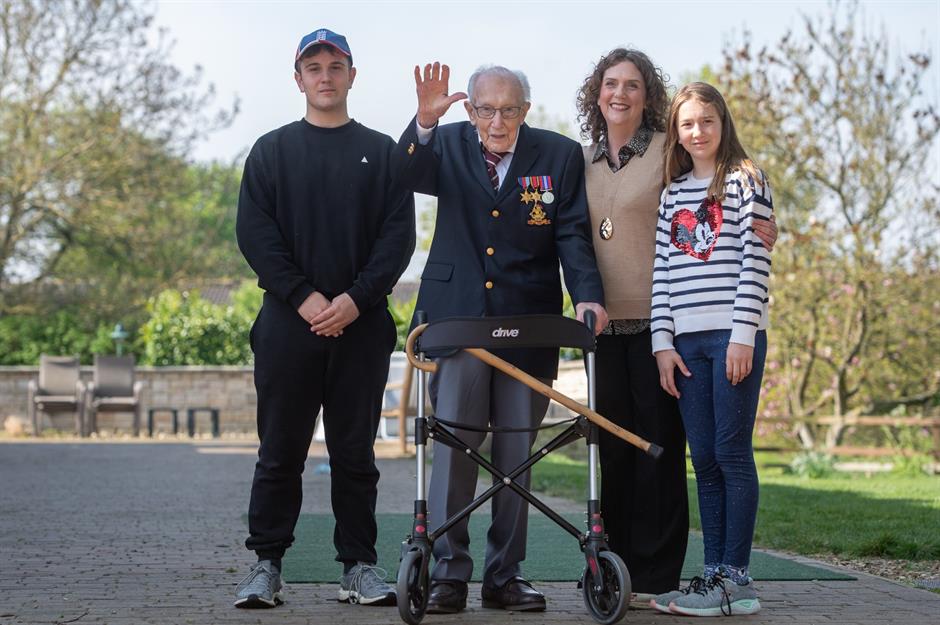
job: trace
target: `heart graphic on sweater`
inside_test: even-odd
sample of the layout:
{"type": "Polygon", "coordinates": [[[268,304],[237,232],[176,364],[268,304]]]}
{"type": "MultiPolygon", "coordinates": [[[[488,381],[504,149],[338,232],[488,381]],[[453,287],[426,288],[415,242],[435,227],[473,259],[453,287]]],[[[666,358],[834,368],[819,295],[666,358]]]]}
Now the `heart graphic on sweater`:
{"type": "Polygon", "coordinates": [[[686,254],[702,260],[707,261],[717,241],[723,221],[722,205],[714,200],[704,200],[695,213],[687,209],[680,210],[673,214],[671,229],[671,241],[674,246],[686,254]]]}

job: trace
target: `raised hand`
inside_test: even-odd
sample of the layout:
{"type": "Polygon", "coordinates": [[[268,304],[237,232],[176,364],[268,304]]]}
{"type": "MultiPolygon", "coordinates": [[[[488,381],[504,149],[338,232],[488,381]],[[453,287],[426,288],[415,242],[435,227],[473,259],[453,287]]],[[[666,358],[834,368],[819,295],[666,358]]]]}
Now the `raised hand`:
{"type": "Polygon", "coordinates": [[[423,77],[420,66],[415,66],[414,72],[418,102],[417,120],[421,127],[430,129],[434,127],[438,121],[447,111],[453,103],[468,98],[466,93],[458,92],[448,96],[448,87],[450,71],[448,66],[436,63],[424,65],[423,77]]]}

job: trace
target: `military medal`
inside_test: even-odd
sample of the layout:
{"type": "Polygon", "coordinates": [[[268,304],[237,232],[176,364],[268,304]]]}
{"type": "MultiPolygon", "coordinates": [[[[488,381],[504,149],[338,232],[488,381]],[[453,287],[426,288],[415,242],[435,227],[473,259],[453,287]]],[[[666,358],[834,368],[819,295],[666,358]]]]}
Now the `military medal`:
{"type": "Polygon", "coordinates": [[[541,197],[543,204],[553,204],[555,198],[552,192],[552,182],[550,176],[537,176],[539,177],[533,177],[539,181],[539,186],[542,190],[541,197]]]}
{"type": "Polygon", "coordinates": [[[535,205],[529,214],[530,218],[527,222],[530,225],[547,225],[551,223],[551,220],[547,219],[546,214],[543,209],[542,205],[537,203],[535,205]]]}
{"type": "Polygon", "coordinates": [[[612,237],[614,228],[611,220],[609,217],[605,217],[601,222],[599,229],[599,233],[600,237],[604,240],[610,240],[612,237]]]}
{"type": "Polygon", "coordinates": [[[539,226],[548,225],[552,223],[545,212],[542,203],[549,204],[554,201],[554,196],[551,192],[551,180],[549,176],[524,176],[516,179],[523,191],[519,199],[526,205],[533,204],[527,224],[533,226],[539,226]]]}

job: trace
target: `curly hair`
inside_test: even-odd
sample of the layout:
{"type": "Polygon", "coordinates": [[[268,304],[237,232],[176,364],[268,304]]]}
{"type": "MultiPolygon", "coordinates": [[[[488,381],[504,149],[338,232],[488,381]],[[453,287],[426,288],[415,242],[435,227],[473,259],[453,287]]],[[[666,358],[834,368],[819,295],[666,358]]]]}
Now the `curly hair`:
{"type": "Polygon", "coordinates": [[[597,144],[606,133],[606,123],[597,103],[604,74],[608,69],[622,62],[629,61],[637,68],[643,79],[646,92],[646,100],[643,113],[643,123],[652,130],[662,132],[666,131],[666,122],[669,106],[666,84],[670,78],[644,53],[635,49],[618,48],[601,57],[592,73],[586,78],[577,95],[578,118],[581,122],[580,127],[582,135],[597,144]]]}

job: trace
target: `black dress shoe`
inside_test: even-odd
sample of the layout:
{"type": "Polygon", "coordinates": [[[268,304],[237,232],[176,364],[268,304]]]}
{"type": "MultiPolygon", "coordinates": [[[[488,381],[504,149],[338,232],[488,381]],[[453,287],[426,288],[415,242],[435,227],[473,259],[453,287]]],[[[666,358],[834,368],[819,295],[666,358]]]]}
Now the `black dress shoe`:
{"type": "Polygon", "coordinates": [[[466,582],[446,580],[444,581],[432,581],[429,593],[429,598],[426,612],[432,614],[450,614],[460,612],[466,607],[466,603],[468,591],[466,582]]]}
{"type": "Polygon", "coordinates": [[[532,587],[530,583],[521,577],[516,576],[499,588],[484,585],[482,589],[482,607],[488,608],[502,609],[520,611],[544,611],[546,607],[545,597],[532,587]]]}

